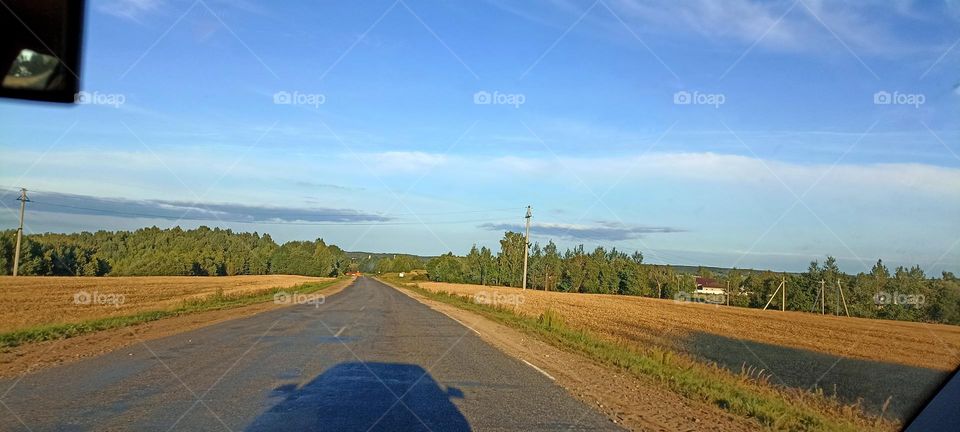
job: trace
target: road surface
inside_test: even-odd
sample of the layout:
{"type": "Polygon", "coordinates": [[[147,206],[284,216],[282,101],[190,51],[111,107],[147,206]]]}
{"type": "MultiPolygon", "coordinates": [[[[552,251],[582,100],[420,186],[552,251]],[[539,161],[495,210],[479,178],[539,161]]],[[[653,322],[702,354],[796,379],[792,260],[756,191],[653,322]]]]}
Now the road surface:
{"type": "Polygon", "coordinates": [[[491,347],[469,329],[388,286],[368,278],[359,278],[354,284],[320,304],[296,305],[218,324],[166,338],[142,342],[105,355],[0,382],[0,430],[231,430],[436,431],[495,430],[609,430],[617,428],[604,416],[565,393],[547,377],[530,366],[491,347]]]}

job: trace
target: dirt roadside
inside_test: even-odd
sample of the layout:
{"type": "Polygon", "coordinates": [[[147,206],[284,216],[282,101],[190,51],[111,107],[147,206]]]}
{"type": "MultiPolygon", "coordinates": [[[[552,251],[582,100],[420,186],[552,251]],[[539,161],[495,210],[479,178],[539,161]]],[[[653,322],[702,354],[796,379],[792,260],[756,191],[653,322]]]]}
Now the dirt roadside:
{"type": "MultiPolygon", "coordinates": [[[[267,311],[290,306],[286,304],[276,304],[269,301],[236,308],[201,312],[149,322],[144,324],[92,333],[71,338],[35,343],[0,349],[0,378],[13,377],[107,353],[127,346],[184,332],[230,320],[247,317],[267,311]]],[[[355,279],[351,278],[336,283],[318,292],[327,297],[334,295],[353,283],[355,279]]]]}
{"type": "Polygon", "coordinates": [[[735,431],[763,430],[760,425],[749,420],[735,417],[707,404],[690,400],[665,389],[654,381],[615,371],[581,355],[564,351],[528,336],[518,331],[456,307],[429,299],[409,290],[395,287],[399,291],[437,311],[443,313],[475,331],[482,339],[503,352],[540,369],[571,394],[587,404],[594,406],[617,424],[632,430],[647,431],[690,431],[694,430],[735,431]]]}

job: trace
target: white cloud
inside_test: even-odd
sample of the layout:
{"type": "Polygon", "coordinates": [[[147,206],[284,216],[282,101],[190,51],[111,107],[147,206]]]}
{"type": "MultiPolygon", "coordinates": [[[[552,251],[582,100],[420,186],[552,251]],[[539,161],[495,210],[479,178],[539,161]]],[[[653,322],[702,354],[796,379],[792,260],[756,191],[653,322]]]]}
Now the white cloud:
{"type": "Polygon", "coordinates": [[[437,168],[452,176],[473,176],[474,180],[481,177],[497,182],[515,182],[520,177],[543,182],[581,179],[599,190],[603,190],[621,177],[621,186],[638,181],[657,180],[695,184],[724,184],[732,188],[785,192],[784,184],[798,195],[815,185],[817,193],[828,193],[841,196],[854,195],[878,197],[888,193],[915,193],[930,197],[950,197],[960,200],[960,169],[919,163],[823,164],[796,163],[761,159],[742,155],[707,152],[654,152],[649,154],[602,157],[561,156],[557,158],[551,157],[507,156],[483,158],[477,156],[447,159],[445,165],[437,168]]]}
{"type": "MultiPolygon", "coordinates": [[[[836,50],[845,51],[834,35],[858,54],[865,54],[890,56],[927,48],[903,39],[892,22],[903,18],[912,21],[939,18],[938,8],[922,7],[911,1],[881,1],[849,2],[838,0],[787,0],[771,1],[749,0],[606,0],[606,4],[636,31],[652,33],[694,34],[711,41],[735,41],[745,48],[755,44],[766,49],[794,51],[836,50]]],[[[505,4],[491,0],[493,5],[505,11],[537,23],[554,22],[556,27],[565,28],[588,7],[574,0],[543,0],[553,8],[545,11],[543,7],[522,9],[514,4],[505,4]],[[559,12],[566,16],[555,17],[559,12]]],[[[602,22],[605,28],[620,30],[619,23],[602,7],[596,7],[587,17],[587,21],[602,22]]],[[[949,15],[955,8],[948,3],[941,8],[949,15]]],[[[634,36],[626,35],[632,42],[634,36]]]]}
{"type": "Polygon", "coordinates": [[[103,13],[117,17],[137,22],[140,22],[141,18],[148,14],[155,12],[162,8],[165,4],[165,0],[101,0],[96,3],[96,9],[103,13]]]}

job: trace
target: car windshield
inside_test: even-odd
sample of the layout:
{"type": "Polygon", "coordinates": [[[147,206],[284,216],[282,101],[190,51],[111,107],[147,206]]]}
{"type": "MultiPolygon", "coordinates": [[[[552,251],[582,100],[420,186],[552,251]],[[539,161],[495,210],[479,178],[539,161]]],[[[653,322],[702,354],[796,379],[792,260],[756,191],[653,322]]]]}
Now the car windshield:
{"type": "MultiPolygon", "coordinates": [[[[0,429],[444,430],[618,429],[647,430],[899,430],[908,425],[960,363],[960,2],[848,2],[829,0],[562,0],[450,2],[417,0],[332,1],[92,0],[86,3],[81,68],[64,68],[40,40],[0,61],[6,88],[50,89],[75,72],[82,82],[73,105],[0,101],[0,429]]],[[[25,20],[9,24],[31,39],[25,20]]]]}

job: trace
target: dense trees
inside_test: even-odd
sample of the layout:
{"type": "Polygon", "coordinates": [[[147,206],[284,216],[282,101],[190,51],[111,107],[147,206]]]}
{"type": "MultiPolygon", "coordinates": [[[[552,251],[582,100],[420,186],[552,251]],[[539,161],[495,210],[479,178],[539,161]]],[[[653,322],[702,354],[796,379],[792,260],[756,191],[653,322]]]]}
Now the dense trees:
{"type": "MultiPolygon", "coordinates": [[[[132,231],[104,231],[67,234],[43,234],[24,236],[19,273],[25,275],[127,276],[132,275],[233,275],[256,274],[294,274],[314,276],[334,276],[345,272],[347,264],[343,252],[338,247],[326,245],[323,240],[290,242],[278,246],[268,234],[242,233],[202,226],[194,230],[147,228],[132,231]]],[[[11,274],[16,231],[0,231],[0,274],[11,274]]]]}
{"type": "Polygon", "coordinates": [[[423,259],[419,257],[410,255],[395,255],[393,256],[379,259],[376,263],[375,269],[378,273],[401,272],[408,272],[415,269],[424,269],[425,263],[423,259]]]}
{"type": "MultiPolygon", "coordinates": [[[[834,314],[845,314],[838,286],[842,288],[850,316],[960,324],[960,280],[947,271],[940,277],[927,277],[919,266],[895,268],[892,272],[879,260],[868,273],[849,275],[841,272],[834,257],[827,257],[824,263],[812,262],[805,273],[778,273],[767,271],[732,269],[714,272],[702,267],[694,271],[681,271],[668,265],[643,264],[643,255],[638,252],[629,255],[618,250],[599,247],[588,253],[582,245],[560,252],[552,241],[543,246],[534,243],[530,248],[528,271],[528,288],[572,292],[622,294],[664,298],[677,298],[680,293],[689,293],[695,290],[695,276],[711,277],[728,289],[731,306],[763,308],[783,280],[787,284],[787,310],[834,314]]],[[[475,246],[462,258],[449,253],[433,259],[426,266],[429,278],[436,281],[496,285],[519,287],[521,283],[524,240],[520,233],[506,232],[500,243],[501,249],[495,256],[488,248],[475,246]]],[[[779,307],[779,294],[772,304],[779,307]]]]}
{"type": "MultiPolygon", "coordinates": [[[[522,280],[524,240],[520,233],[506,232],[497,252],[475,245],[463,258],[450,253],[428,260],[410,255],[349,257],[344,251],[323,241],[292,241],[279,246],[268,234],[242,233],[203,226],[193,230],[148,228],[131,231],[30,235],[23,238],[19,273],[25,275],[76,275],[85,276],[295,274],[315,276],[337,276],[351,269],[370,266],[381,272],[405,272],[426,267],[430,280],[519,287],[522,280]]],[[[780,273],[751,270],[684,270],[665,265],[645,264],[643,255],[598,247],[589,252],[581,245],[561,253],[552,242],[531,245],[528,269],[528,288],[558,291],[636,295],[661,298],[676,298],[695,289],[695,276],[712,277],[729,290],[731,306],[763,308],[782,280],[787,283],[787,310],[835,314],[846,313],[837,287],[841,287],[851,316],[960,324],[960,281],[950,272],[931,278],[918,266],[890,269],[880,260],[868,272],[851,275],[841,272],[833,256],[822,262],[812,262],[804,273],[780,273]]],[[[0,231],[0,274],[11,274],[16,231],[0,231]]],[[[779,307],[779,297],[772,302],[779,307]]]]}

